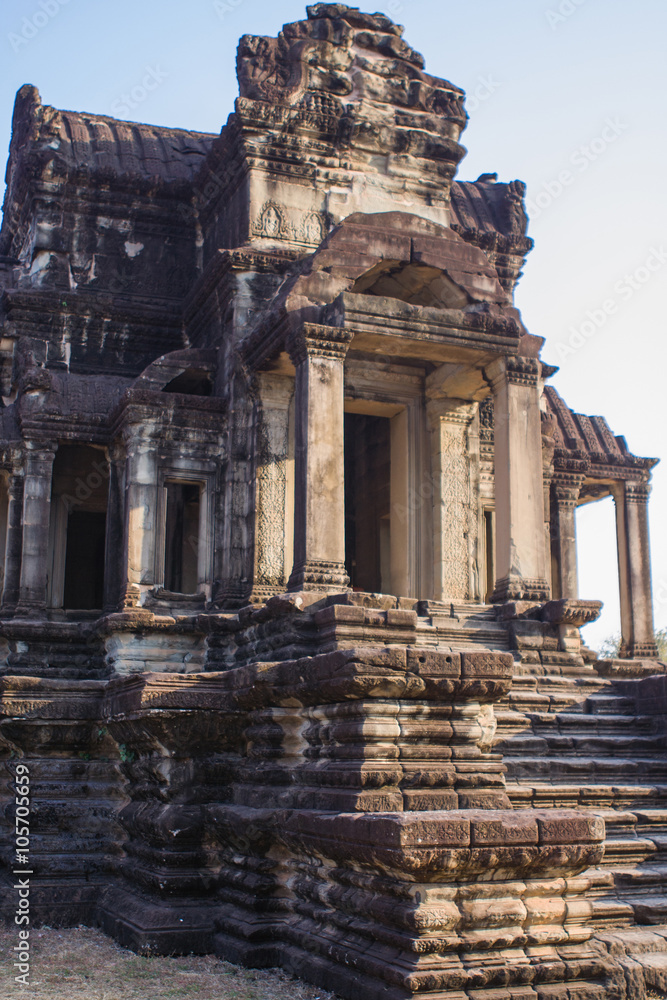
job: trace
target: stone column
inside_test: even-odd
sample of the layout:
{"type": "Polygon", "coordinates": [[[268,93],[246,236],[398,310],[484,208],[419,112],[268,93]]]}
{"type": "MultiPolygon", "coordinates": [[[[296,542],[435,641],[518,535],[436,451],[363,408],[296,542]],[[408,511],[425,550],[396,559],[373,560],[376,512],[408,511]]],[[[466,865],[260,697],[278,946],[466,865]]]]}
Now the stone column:
{"type": "Polygon", "coordinates": [[[625,503],[625,494],[623,482],[615,482],[612,487],[612,494],[614,499],[616,520],[617,551],[619,578],[619,589],[621,624],[621,642],[620,657],[627,657],[633,641],[632,606],[627,535],[627,529],[625,503]]]}
{"type": "Polygon", "coordinates": [[[348,587],[349,579],[345,571],[344,492],[344,360],[353,334],[348,330],[311,324],[306,324],[289,339],[288,350],[296,368],[295,395],[295,499],[294,566],[289,582],[289,590],[341,591],[348,587]]]}
{"type": "Polygon", "coordinates": [[[540,408],[540,362],[534,358],[516,357],[496,360],[486,371],[494,392],[494,433],[496,517],[496,584],[492,600],[497,603],[514,600],[544,601],[549,598],[550,591],[547,572],[542,469],[542,442],[540,408]]]}
{"type": "Polygon", "coordinates": [[[252,600],[261,601],[285,591],[287,580],[285,561],[285,543],[288,477],[287,470],[289,447],[289,409],[294,390],[294,377],[263,372],[256,375],[256,387],[261,410],[257,424],[257,450],[255,510],[255,535],[254,540],[255,562],[252,600]]]}
{"type": "Polygon", "coordinates": [[[655,641],[653,611],[648,518],[648,502],[650,494],[650,484],[642,481],[618,483],[613,492],[616,506],[619,561],[619,580],[621,592],[621,611],[622,635],[621,656],[635,659],[648,658],[657,658],[658,653],[655,641]]]}
{"type": "Polygon", "coordinates": [[[28,442],[25,447],[24,468],[22,553],[19,594],[19,599],[15,614],[20,617],[40,617],[46,614],[46,605],[52,481],[52,472],[56,448],[54,444],[28,442]]]}
{"type": "Polygon", "coordinates": [[[121,445],[115,444],[110,448],[108,457],[109,467],[108,498],[105,549],[104,610],[110,612],[117,611],[122,601],[123,549],[125,514],[124,477],[126,458],[124,450],[121,445]]]}
{"type": "Polygon", "coordinates": [[[554,599],[566,598],[571,599],[578,599],[578,578],[575,513],[584,476],[556,471],[552,480],[551,493],[551,526],[552,552],[555,562],[556,573],[553,581],[554,599]]]}
{"type": "Polygon", "coordinates": [[[469,431],[476,409],[474,404],[458,399],[445,398],[431,400],[426,404],[431,434],[432,472],[434,489],[433,508],[434,601],[474,599],[472,579],[472,546],[477,518],[476,503],[472,488],[473,461],[468,444],[469,431]]]}
{"type": "Polygon", "coordinates": [[[19,599],[22,543],[22,527],[24,480],[19,468],[15,467],[13,472],[10,476],[8,486],[8,504],[2,603],[2,613],[13,612],[19,599]]]}
{"type": "Polygon", "coordinates": [[[141,603],[142,588],[146,589],[154,584],[157,493],[157,463],[156,444],[151,429],[138,425],[133,425],[125,430],[123,441],[127,455],[125,474],[125,507],[123,573],[120,587],[122,603],[127,607],[133,607],[141,603]]]}

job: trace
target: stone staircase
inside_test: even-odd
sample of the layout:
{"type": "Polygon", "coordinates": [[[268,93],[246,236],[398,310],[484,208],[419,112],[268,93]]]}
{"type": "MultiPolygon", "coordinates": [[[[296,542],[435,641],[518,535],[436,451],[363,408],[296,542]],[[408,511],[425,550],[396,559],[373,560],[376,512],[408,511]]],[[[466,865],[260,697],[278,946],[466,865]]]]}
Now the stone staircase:
{"type": "Polygon", "coordinates": [[[445,603],[427,601],[418,603],[420,630],[432,631],[433,643],[450,644],[453,650],[467,649],[480,646],[497,651],[510,651],[508,628],[497,620],[497,608],[493,605],[474,604],[469,602],[455,602],[445,603]]]}
{"type": "Polygon", "coordinates": [[[576,808],[603,816],[606,826],[605,855],[600,865],[586,876],[593,876],[592,903],[596,940],[613,955],[623,955],[628,997],[646,997],[646,985],[665,991],[667,986],[667,741],[662,720],[638,713],[634,699],[614,681],[602,678],[580,658],[569,656],[570,663],[543,663],[559,655],[542,656],[539,663],[520,663],[509,695],[496,708],[497,729],[495,749],[502,753],[506,767],[507,791],[514,808],[576,808]],[[644,977],[637,978],[640,966],[644,977]]]}

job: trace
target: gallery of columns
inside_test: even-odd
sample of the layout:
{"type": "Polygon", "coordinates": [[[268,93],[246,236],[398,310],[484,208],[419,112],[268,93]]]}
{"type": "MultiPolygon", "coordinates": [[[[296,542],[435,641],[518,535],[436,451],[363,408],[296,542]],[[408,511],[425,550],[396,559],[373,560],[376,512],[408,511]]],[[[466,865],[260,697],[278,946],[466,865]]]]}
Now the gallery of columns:
{"type": "MultiPolygon", "coordinates": [[[[651,460],[635,458],[601,419],[573,414],[545,381],[556,371],[538,359],[542,342],[502,320],[480,332],[460,326],[433,267],[428,275],[430,301],[435,283],[444,299],[439,309],[415,304],[418,272],[392,277],[395,299],[343,292],[334,304],[345,325],[283,321],[276,334],[266,329],[246,346],[253,464],[231,468],[229,490],[217,485],[215,441],[221,439],[220,406],[202,392],[170,393],[175,377],[195,385],[213,352],[178,352],[151,366],[126,393],[118,418],[123,429],[110,447],[44,440],[40,433],[13,452],[14,471],[4,471],[0,534],[4,540],[3,615],[21,618],[94,616],[143,603],[157,596],[173,603],[183,599],[221,608],[264,600],[289,590],[312,594],[352,590],[396,595],[406,601],[495,603],[577,598],[576,507],[612,494],[616,507],[623,658],[655,658],[647,509],[651,460]],[[165,432],[165,392],[177,401],[186,433],[165,432]],[[204,419],[218,433],[211,440],[201,431],[204,419]],[[396,290],[407,285],[413,293],[408,304],[396,290]]],[[[361,217],[355,224],[361,237],[379,239],[374,220],[361,217]]],[[[296,279],[304,296],[313,275],[296,279]]],[[[354,281],[364,288],[369,280],[364,273],[354,281]]]]}

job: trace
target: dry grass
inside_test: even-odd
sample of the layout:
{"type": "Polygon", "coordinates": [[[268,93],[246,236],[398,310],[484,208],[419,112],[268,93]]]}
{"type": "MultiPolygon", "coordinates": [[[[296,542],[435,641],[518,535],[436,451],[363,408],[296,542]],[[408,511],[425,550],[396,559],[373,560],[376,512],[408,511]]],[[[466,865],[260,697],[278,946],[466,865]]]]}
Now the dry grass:
{"type": "Polygon", "coordinates": [[[188,956],[176,958],[142,957],[121,948],[99,931],[86,928],[66,930],[41,929],[31,931],[31,986],[25,987],[14,982],[12,950],[17,941],[14,929],[1,928],[0,933],[0,997],[4,1000],[167,1000],[301,1000],[336,1000],[333,994],[317,989],[276,970],[247,970],[211,957],[188,956]]]}

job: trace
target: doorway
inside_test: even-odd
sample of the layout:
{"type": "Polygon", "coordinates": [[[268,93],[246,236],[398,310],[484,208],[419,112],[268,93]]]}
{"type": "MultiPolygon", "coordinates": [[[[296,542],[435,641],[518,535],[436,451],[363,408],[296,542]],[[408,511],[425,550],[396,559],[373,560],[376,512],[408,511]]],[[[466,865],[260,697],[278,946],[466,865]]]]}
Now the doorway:
{"type": "Polygon", "coordinates": [[[373,593],[391,593],[391,496],[391,445],[390,420],[386,417],[346,413],[344,426],[345,468],[345,517],[346,567],[353,589],[373,593]]]}
{"type": "Polygon", "coordinates": [[[165,550],[165,589],[173,593],[194,594],[198,592],[198,576],[201,492],[201,485],[197,483],[175,482],[167,482],[165,485],[166,497],[165,550]]]}
{"type": "Polygon", "coordinates": [[[50,608],[77,611],[102,610],[104,601],[105,555],[109,468],[103,451],[89,446],[79,445],[60,445],[54,463],[51,514],[48,592],[50,608]]]}

